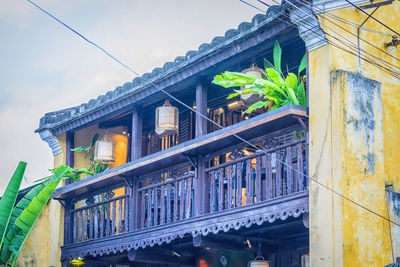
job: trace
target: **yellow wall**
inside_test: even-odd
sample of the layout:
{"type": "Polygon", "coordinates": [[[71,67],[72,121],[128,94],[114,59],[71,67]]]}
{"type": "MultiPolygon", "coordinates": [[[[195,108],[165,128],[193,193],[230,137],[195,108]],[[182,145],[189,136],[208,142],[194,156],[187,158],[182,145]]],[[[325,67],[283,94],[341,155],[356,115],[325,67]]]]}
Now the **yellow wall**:
{"type": "MultiPolygon", "coordinates": [[[[60,259],[61,253],[60,248],[63,243],[63,237],[64,225],[63,221],[64,216],[63,209],[58,201],[51,199],[43,210],[29,236],[17,260],[16,265],[20,267],[55,266],[61,266],[60,259]]],[[[65,134],[61,134],[58,138],[59,142],[60,142],[63,153],[59,154],[54,157],[54,167],[65,164],[65,160],[64,156],[66,147],[65,134]]]]}
{"type": "MultiPolygon", "coordinates": [[[[362,60],[360,67],[356,57],[330,45],[326,45],[309,53],[309,95],[310,117],[310,175],[315,179],[382,215],[387,216],[385,192],[385,184],[393,182],[396,192],[400,191],[400,175],[398,169],[400,157],[400,93],[400,81],[362,60]],[[377,92],[371,95],[363,94],[355,95],[346,78],[345,72],[360,73],[365,77],[381,83],[381,100],[377,92]],[[371,97],[372,106],[364,112],[374,115],[375,128],[359,130],[357,124],[364,118],[356,111],[359,95],[371,97]],[[367,135],[374,140],[367,139],[367,135]]],[[[310,250],[312,266],[384,266],[392,261],[388,222],[356,206],[314,183],[310,181],[310,250]]],[[[374,13],[375,17],[394,29],[400,29],[400,22],[398,18],[400,3],[396,0],[392,5],[382,6],[374,13]]],[[[362,23],[366,16],[352,7],[331,11],[330,13],[358,24],[362,23]]],[[[361,37],[386,51],[383,43],[391,41],[391,37],[361,29],[361,37]]],[[[358,39],[319,16],[320,21],[332,29],[321,26],[330,34],[335,36],[332,28],[356,44],[358,39]]],[[[363,49],[399,67],[398,61],[360,40],[363,49]]],[[[365,23],[365,27],[387,33],[391,32],[371,19],[365,23]]],[[[394,243],[396,256],[400,256],[399,237],[397,236],[394,243]]],[[[389,50],[394,57],[400,58],[399,47],[389,50]]],[[[334,21],[355,34],[356,28],[334,21]]],[[[391,218],[398,221],[398,215],[391,214],[391,218]]],[[[393,231],[400,231],[395,226],[393,231]]],[[[365,10],[370,13],[373,9],[365,10]]],[[[344,40],[343,36],[338,39],[344,40]]]]}

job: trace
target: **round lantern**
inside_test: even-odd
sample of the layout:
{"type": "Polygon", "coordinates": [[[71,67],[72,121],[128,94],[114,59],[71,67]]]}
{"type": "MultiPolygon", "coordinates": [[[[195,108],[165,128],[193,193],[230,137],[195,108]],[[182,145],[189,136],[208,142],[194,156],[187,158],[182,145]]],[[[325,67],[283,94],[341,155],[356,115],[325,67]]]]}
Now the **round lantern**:
{"type": "MultiPolygon", "coordinates": [[[[256,93],[251,93],[253,94],[241,94],[241,100],[248,106],[253,104],[261,100],[261,96],[260,95],[256,93]]],[[[257,76],[255,77],[261,78],[262,76],[262,72],[260,68],[258,68],[254,63],[251,67],[242,71],[243,74],[252,75],[257,76]]],[[[240,87],[242,90],[250,87],[253,85],[248,85],[240,87]]]]}
{"type": "Polygon", "coordinates": [[[102,139],[97,141],[95,145],[94,157],[94,161],[98,162],[99,161],[104,164],[113,164],[115,161],[115,145],[114,143],[107,134],[105,134],[102,139]]]}
{"type": "Polygon", "coordinates": [[[248,262],[248,267],[269,267],[269,261],[263,260],[265,259],[261,256],[257,256],[254,260],[248,262]]]}
{"type": "Polygon", "coordinates": [[[166,100],[163,106],[157,108],[156,111],[156,116],[155,131],[158,135],[163,136],[177,134],[178,132],[179,118],[178,109],[175,107],[171,106],[171,105],[168,100],[166,100]]]}

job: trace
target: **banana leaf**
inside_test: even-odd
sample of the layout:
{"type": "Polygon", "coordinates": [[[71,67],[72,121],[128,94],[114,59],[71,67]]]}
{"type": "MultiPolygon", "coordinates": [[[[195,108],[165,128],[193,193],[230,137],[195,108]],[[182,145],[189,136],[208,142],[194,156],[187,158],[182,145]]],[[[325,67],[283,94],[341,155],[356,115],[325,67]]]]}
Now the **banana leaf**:
{"type": "Polygon", "coordinates": [[[4,264],[11,255],[11,251],[9,250],[9,246],[11,242],[17,233],[16,227],[15,227],[14,223],[16,219],[29,204],[35,196],[39,194],[39,192],[51,181],[48,178],[46,181],[36,186],[27,193],[17,204],[14,208],[11,215],[9,223],[7,226],[6,234],[4,238],[4,243],[3,247],[0,252],[0,264],[4,264]]]}
{"type": "Polygon", "coordinates": [[[305,68],[306,70],[307,58],[305,53],[304,55],[299,66],[298,71],[298,76],[299,78],[301,73],[305,68]]]}
{"type": "Polygon", "coordinates": [[[64,176],[64,174],[68,171],[70,167],[63,165],[54,170],[54,174],[48,181],[44,183],[44,188],[31,200],[29,204],[21,213],[16,219],[14,223],[16,234],[14,238],[11,241],[9,248],[11,251],[11,258],[7,259],[7,263],[11,261],[13,267],[25,241],[28,236],[34,225],[58,184],[64,176]]]}
{"type": "Polygon", "coordinates": [[[274,45],[273,52],[273,56],[275,69],[278,73],[280,75],[282,73],[281,68],[281,60],[282,50],[279,44],[278,40],[276,40],[274,45]]]}
{"type": "Polygon", "coordinates": [[[18,165],[0,201],[0,249],[2,246],[3,240],[5,235],[7,226],[9,222],[10,218],[18,193],[19,189],[26,167],[27,163],[21,161],[18,165]]]}

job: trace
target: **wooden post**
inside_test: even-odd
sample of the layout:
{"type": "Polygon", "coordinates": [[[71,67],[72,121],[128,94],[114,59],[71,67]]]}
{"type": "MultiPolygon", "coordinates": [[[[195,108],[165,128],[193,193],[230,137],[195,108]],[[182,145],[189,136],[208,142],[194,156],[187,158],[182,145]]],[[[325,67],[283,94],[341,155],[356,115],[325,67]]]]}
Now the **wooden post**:
{"type": "Polygon", "coordinates": [[[72,233],[72,227],[71,222],[72,224],[71,214],[72,204],[68,199],[65,204],[65,207],[64,212],[65,210],[64,217],[64,245],[67,245],[71,243],[72,233]]]}
{"type": "Polygon", "coordinates": [[[132,118],[131,139],[131,151],[130,156],[131,154],[130,160],[133,161],[140,158],[142,155],[142,114],[140,110],[140,107],[135,106],[133,109],[132,114],[132,118]]]}
{"type": "MultiPolygon", "coordinates": [[[[74,167],[74,152],[70,150],[74,148],[74,132],[67,132],[66,135],[66,165],[72,168],[74,167]]],[[[72,183],[72,179],[71,178],[66,180],[66,184],[68,184],[72,183]]]]}
{"type": "Polygon", "coordinates": [[[201,79],[197,81],[196,88],[196,127],[195,131],[196,137],[197,138],[206,134],[207,134],[207,120],[200,115],[201,114],[207,117],[207,88],[205,85],[205,79],[201,79]]]}
{"type": "MultiPolygon", "coordinates": [[[[197,161],[197,165],[195,183],[194,182],[195,190],[195,202],[194,215],[197,216],[209,212],[208,190],[209,186],[208,179],[206,179],[205,170],[205,162],[203,156],[198,156],[197,161]]],[[[200,115],[207,117],[207,87],[204,79],[198,79],[196,86],[196,123],[195,134],[196,138],[200,137],[207,134],[207,120],[200,115]]]]}

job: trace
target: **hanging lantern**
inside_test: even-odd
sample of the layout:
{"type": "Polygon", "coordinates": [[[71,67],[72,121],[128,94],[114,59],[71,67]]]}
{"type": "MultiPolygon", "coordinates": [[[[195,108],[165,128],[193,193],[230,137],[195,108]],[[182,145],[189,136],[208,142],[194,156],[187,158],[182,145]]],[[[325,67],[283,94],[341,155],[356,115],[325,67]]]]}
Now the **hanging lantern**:
{"type": "MultiPolygon", "coordinates": [[[[241,99],[245,104],[249,106],[261,100],[261,96],[260,95],[256,93],[251,93],[253,94],[241,94],[241,99]]],[[[261,78],[262,76],[262,72],[260,68],[259,68],[253,63],[251,67],[242,71],[243,74],[252,75],[257,76],[255,77],[261,78]]],[[[242,90],[251,87],[251,85],[247,85],[241,87],[242,90]]]]}
{"type": "Polygon", "coordinates": [[[257,255],[254,260],[248,262],[248,267],[269,267],[269,261],[264,260],[264,257],[262,256],[261,249],[261,243],[259,243],[258,246],[258,250],[257,255]]]}
{"type": "Polygon", "coordinates": [[[269,267],[269,261],[264,260],[264,257],[260,256],[257,256],[254,260],[250,261],[249,260],[248,266],[251,267],[269,267]]]}
{"type": "Polygon", "coordinates": [[[95,145],[94,157],[94,161],[98,162],[99,161],[104,164],[113,164],[115,161],[115,145],[114,143],[107,134],[105,134],[102,139],[97,141],[95,145]]]}
{"type": "Polygon", "coordinates": [[[171,105],[168,100],[166,100],[163,106],[157,108],[156,111],[156,116],[155,121],[156,119],[155,131],[158,135],[163,136],[177,134],[178,132],[179,122],[179,118],[178,109],[175,107],[171,106],[171,105]]]}

